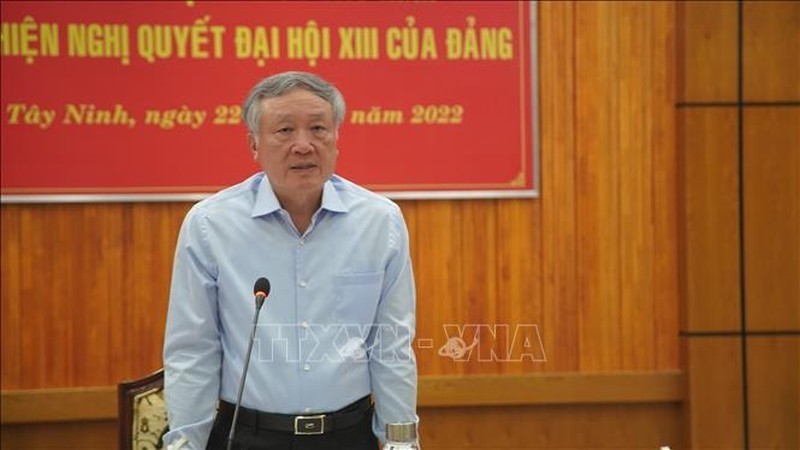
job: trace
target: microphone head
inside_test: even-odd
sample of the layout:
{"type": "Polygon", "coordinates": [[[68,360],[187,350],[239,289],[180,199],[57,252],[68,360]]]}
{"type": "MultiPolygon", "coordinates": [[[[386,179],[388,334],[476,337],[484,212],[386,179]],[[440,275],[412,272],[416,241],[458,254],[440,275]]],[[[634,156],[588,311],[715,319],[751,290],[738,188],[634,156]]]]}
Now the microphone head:
{"type": "Polygon", "coordinates": [[[254,295],[257,297],[265,298],[269,295],[270,291],[270,283],[267,278],[261,277],[256,280],[254,287],[254,295]]]}

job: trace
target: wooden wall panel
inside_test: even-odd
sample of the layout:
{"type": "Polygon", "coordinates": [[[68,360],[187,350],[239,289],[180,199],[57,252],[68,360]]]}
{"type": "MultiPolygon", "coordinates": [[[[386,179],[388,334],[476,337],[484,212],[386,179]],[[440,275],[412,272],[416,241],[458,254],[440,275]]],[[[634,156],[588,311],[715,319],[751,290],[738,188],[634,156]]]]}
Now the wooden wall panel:
{"type": "Polygon", "coordinates": [[[688,388],[686,408],[689,433],[688,442],[690,448],[704,449],[717,448],[744,448],[742,380],[741,340],[737,337],[697,337],[687,341],[687,384],[688,388]]]}
{"type": "Polygon", "coordinates": [[[767,101],[800,101],[800,26],[800,2],[772,1],[746,1],[743,5],[743,100],[760,102],[767,101]]]}
{"type": "Polygon", "coordinates": [[[800,448],[800,367],[800,336],[759,336],[748,339],[748,393],[751,448],[783,448],[787,449],[800,448]]]}
{"type": "MultiPolygon", "coordinates": [[[[674,7],[673,3],[540,3],[539,10],[541,128],[542,198],[532,199],[400,202],[409,223],[418,294],[418,359],[421,374],[478,374],[579,371],[648,371],[678,368],[676,257],[674,73],[674,7]],[[449,336],[444,324],[475,325],[538,325],[547,361],[455,360],[437,354],[449,336]]],[[[178,229],[189,203],[3,205],[2,288],[3,328],[2,389],[105,385],[144,375],[159,366],[172,254],[178,229]],[[57,297],[40,295],[42,280],[59,289],[57,297]]],[[[475,355],[511,347],[511,335],[485,336],[491,345],[475,355]]]]}
{"type": "Polygon", "coordinates": [[[746,109],[744,116],[744,189],[747,327],[751,330],[791,330],[800,331],[800,107],[790,108],[759,108],[746,109]]]}
{"type": "Polygon", "coordinates": [[[680,111],[680,128],[682,187],[681,204],[682,208],[683,264],[683,293],[685,301],[683,329],[687,331],[728,331],[737,329],[740,325],[739,288],[739,223],[737,135],[737,111],[733,108],[689,108],[680,111]]]}
{"type": "Polygon", "coordinates": [[[676,6],[677,10],[677,53],[679,57],[677,61],[678,71],[677,96],[679,102],[730,102],[736,99],[738,86],[737,69],[738,60],[737,37],[738,6],[736,1],[679,1],[676,6]]]}
{"type": "Polygon", "coordinates": [[[178,229],[188,204],[64,204],[60,205],[2,205],[3,241],[3,378],[3,389],[104,385],[147,373],[161,366],[160,353],[172,256],[178,229]]]}
{"type": "Polygon", "coordinates": [[[796,448],[799,443],[797,425],[800,406],[797,344],[800,331],[800,163],[800,69],[796,55],[800,53],[800,5],[796,2],[692,2],[678,6],[678,50],[681,103],[679,134],[681,166],[681,280],[684,303],[688,393],[686,401],[689,442],[692,447],[759,448],[796,448]]]}

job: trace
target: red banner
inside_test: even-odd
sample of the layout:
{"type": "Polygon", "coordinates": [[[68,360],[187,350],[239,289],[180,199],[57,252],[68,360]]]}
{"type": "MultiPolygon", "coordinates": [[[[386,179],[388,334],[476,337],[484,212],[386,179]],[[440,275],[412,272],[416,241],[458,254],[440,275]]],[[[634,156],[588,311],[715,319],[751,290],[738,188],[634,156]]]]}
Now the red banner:
{"type": "Polygon", "coordinates": [[[137,194],[206,194],[239,181],[258,170],[246,146],[246,128],[240,121],[241,101],[255,82],[278,71],[297,70],[315,72],[338,86],[347,101],[347,114],[340,132],[338,173],[370,189],[401,197],[460,197],[536,195],[537,167],[532,10],[529,2],[232,2],[2,2],[2,194],[4,203],[46,196],[137,194]]]}

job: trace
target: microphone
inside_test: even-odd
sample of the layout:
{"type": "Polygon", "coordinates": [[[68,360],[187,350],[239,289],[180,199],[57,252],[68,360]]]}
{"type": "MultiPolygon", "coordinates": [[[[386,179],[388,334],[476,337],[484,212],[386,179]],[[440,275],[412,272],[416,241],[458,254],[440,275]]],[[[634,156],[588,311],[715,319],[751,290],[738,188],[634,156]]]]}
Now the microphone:
{"type": "Polygon", "coordinates": [[[231,450],[234,438],[236,426],[249,364],[252,348],[254,341],[259,312],[270,292],[270,283],[266,278],[262,277],[256,280],[254,287],[254,294],[256,306],[251,332],[240,382],[233,416],[227,444],[227,450],[231,450]]]}
{"type": "Polygon", "coordinates": [[[257,313],[263,305],[265,299],[266,299],[270,292],[271,287],[268,279],[262,277],[257,279],[254,286],[254,294],[256,302],[257,313]]]}

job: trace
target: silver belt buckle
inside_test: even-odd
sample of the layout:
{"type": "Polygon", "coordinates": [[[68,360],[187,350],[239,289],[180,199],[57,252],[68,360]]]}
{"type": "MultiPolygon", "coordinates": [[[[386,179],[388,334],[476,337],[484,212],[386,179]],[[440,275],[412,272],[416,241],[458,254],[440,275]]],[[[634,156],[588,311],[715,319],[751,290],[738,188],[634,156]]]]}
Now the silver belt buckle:
{"type": "Polygon", "coordinates": [[[294,420],[294,435],[316,435],[323,434],[325,431],[324,419],[326,415],[321,413],[320,415],[308,416],[296,416],[294,420]]]}

